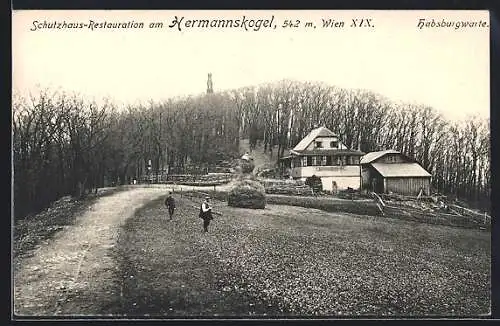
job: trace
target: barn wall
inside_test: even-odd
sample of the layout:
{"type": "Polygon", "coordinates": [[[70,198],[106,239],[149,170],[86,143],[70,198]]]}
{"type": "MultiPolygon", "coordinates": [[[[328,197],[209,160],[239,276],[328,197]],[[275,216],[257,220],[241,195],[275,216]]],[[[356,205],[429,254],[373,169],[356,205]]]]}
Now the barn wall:
{"type": "Polygon", "coordinates": [[[430,194],[430,178],[405,177],[407,178],[386,178],[385,181],[386,186],[385,189],[386,192],[391,192],[403,195],[408,195],[415,196],[419,194],[421,187],[426,195],[430,194]]]}
{"type": "Polygon", "coordinates": [[[381,176],[379,172],[370,165],[366,165],[362,167],[361,177],[362,181],[362,185],[363,189],[366,189],[370,191],[374,191],[378,193],[384,193],[384,186],[385,182],[383,177],[381,176]]]}
{"type": "Polygon", "coordinates": [[[370,182],[371,175],[370,172],[370,168],[366,166],[362,166],[361,169],[361,175],[363,188],[368,188],[371,183],[370,182]]]}

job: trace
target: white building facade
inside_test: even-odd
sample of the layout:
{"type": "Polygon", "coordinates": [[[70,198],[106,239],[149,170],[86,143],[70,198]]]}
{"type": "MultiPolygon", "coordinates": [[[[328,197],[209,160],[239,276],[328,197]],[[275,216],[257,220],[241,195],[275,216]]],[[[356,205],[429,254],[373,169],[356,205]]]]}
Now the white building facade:
{"type": "Polygon", "coordinates": [[[295,179],[305,180],[314,175],[322,179],[323,190],[333,192],[349,188],[356,189],[360,189],[361,185],[361,176],[360,159],[364,153],[360,151],[348,149],[341,141],[339,137],[325,127],[315,128],[291,150],[288,156],[281,158],[281,162],[282,170],[284,174],[295,179]]]}

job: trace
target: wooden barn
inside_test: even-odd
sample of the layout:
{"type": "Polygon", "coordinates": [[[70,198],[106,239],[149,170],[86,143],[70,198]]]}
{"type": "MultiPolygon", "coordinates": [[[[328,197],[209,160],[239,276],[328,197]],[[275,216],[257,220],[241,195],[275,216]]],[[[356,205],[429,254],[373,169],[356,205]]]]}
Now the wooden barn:
{"type": "Polygon", "coordinates": [[[384,150],[386,151],[370,152],[363,156],[360,162],[361,166],[362,188],[379,193],[394,193],[403,195],[416,196],[422,191],[423,195],[430,195],[431,174],[424,169],[420,164],[413,159],[395,150],[384,150]]]}

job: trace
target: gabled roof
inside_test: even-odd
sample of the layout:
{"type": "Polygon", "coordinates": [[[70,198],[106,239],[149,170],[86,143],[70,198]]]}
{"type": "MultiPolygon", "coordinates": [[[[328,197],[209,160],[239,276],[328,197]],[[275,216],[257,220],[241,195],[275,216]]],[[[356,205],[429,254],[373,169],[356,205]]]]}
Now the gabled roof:
{"type": "Polygon", "coordinates": [[[387,154],[401,154],[400,152],[393,150],[386,150],[382,151],[379,151],[367,153],[367,154],[363,156],[360,162],[360,164],[367,164],[374,161],[383,156],[387,154]]]}
{"type": "Polygon", "coordinates": [[[305,150],[310,144],[315,139],[318,137],[325,137],[338,136],[335,134],[327,128],[325,127],[320,127],[310,131],[308,135],[303,138],[293,149],[295,151],[305,150]]]}
{"type": "Polygon", "coordinates": [[[364,155],[364,152],[358,150],[338,149],[316,149],[312,150],[299,150],[301,151],[294,150],[290,151],[290,154],[293,155],[297,156],[304,155],[324,155],[328,156],[333,155],[357,155],[361,156],[364,155]]]}
{"type": "Polygon", "coordinates": [[[377,170],[383,177],[429,177],[432,175],[428,172],[417,163],[372,163],[371,166],[377,170]]]}

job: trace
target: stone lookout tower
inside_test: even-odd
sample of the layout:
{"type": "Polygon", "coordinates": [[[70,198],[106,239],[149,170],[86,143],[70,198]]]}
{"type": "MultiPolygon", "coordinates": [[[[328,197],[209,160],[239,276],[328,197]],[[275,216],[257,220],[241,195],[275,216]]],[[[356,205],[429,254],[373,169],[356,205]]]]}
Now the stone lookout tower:
{"type": "Polygon", "coordinates": [[[209,94],[213,93],[213,89],[212,74],[210,73],[208,73],[207,88],[207,94],[209,94]]]}

